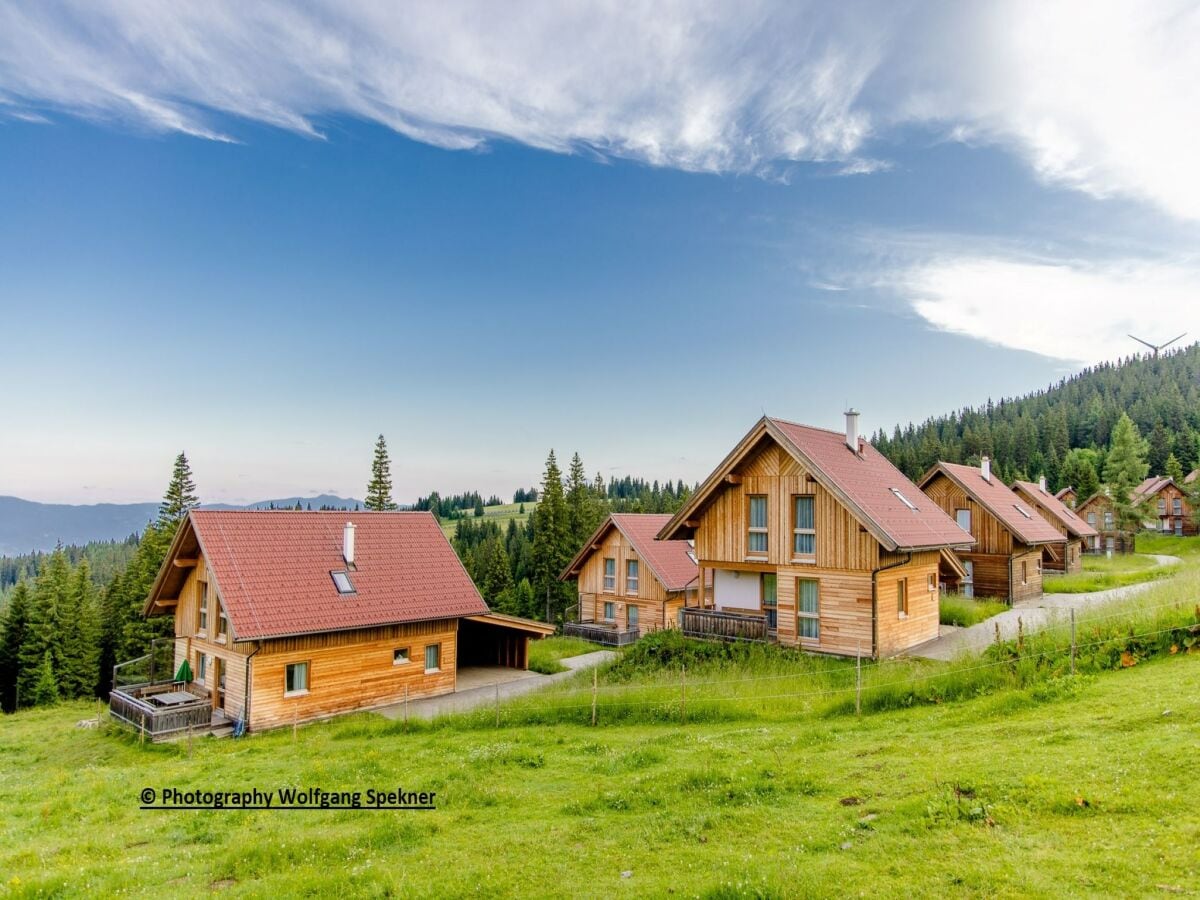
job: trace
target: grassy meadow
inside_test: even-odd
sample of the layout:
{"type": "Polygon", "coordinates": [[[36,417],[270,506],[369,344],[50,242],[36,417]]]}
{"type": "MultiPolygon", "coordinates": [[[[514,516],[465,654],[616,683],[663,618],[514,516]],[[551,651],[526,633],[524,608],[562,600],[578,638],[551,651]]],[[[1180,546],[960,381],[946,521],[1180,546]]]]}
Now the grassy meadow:
{"type": "Polygon", "coordinates": [[[943,594],[939,599],[940,624],[961,627],[969,627],[1010,609],[1007,603],[995,600],[967,597],[960,594],[943,594]]]}
{"type": "MultiPolygon", "coordinates": [[[[1154,559],[1144,553],[1116,554],[1112,557],[1086,555],[1082,558],[1082,572],[1063,575],[1046,574],[1044,578],[1044,589],[1046,593],[1082,593],[1104,590],[1169,577],[1179,570],[1179,565],[1160,566],[1154,559]]],[[[1138,547],[1144,547],[1145,538],[1138,537],[1138,547]]]]}
{"type": "MultiPolygon", "coordinates": [[[[536,502],[526,502],[524,506],[524,514],[520,510],[522,505],[513,503],[489,506],[484,507],[484,520],[493,521],[503,530],[507,528],[510,520],[514,520],[520,525],[524,525],[536,506],[536,502]]],[[[440,525],[444,534],[450,539],[454,537],[457,520],[451,519],[440,520],[440,525]]],[[[466,517],[473,517],[472,510],[465,510],[466,517]]]]}
{"type": "Polygon", "coordinates": [[[553,636],[530,642],[529,648],[529,669],[544,674],[552,674],[566,670],[566,666],[562,665],[560,659],[591,653],[600,648],[596,645],[578,638],[562,636],[553,636]]]}

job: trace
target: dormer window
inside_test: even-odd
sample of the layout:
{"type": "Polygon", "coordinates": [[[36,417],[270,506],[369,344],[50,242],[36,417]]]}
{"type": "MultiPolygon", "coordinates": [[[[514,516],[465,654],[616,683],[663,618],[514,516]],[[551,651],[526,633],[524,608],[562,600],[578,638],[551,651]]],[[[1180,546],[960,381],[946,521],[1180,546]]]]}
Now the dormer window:
{"type": "Polygon", "coordinates": [[[334,571],[330,573],[338,593],[343,595],[356,593],[355,588],[349,577],[349,573],[345,571],[334,571]]]}

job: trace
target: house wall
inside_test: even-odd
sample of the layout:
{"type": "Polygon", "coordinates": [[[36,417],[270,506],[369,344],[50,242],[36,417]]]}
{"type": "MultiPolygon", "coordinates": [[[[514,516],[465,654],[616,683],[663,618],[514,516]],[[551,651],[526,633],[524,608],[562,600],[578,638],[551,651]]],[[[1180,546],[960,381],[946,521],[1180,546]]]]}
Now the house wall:
{"type": "Polygon", "coordinates": [[[410,700],[453,692],[455,687],[457,619],[434,621],[264,641],[251,662],[251,687],[250,728],[259,729],[308,721],[358,709],[367,709],[404,701],[406,686],[410,700]],[[308,692],[286,696],[286,665],[299,662],[308,662],[308,692]],[[426,673],[424,666],[426,646],[440,644],[439,671],[426,673]],[[393,663],[395,649],[408,647],[408,663],[393,663]]]}
{"type": "Polygon", "coordinates": [[[600,542],[599,549],[592,551],[582,565],[577,583],[581,601],[580,617],[598,622],[612,621],[623,627],[627,624],[628,606],[638,607],[638,626],[645,632],[678,625],[677,611],[683,604],[682,592],[668,592],[619,529],[611,527],[600,542]],[[626,561],[631,559],[639,560],[638,589],[636,595],[626,592],[626,561]],[[616,583],[612,591],[605,591],[603,586],[604,558],[613,558],[616,562],[616,583]],[[604,617],[604,604],[607,600],[614,603],[614,618],[610,621],[604,617]]]}
{"type": "Polygon", "coordinates": [[[1192,516],[1192,511],[1185,492],[1177,485],[1169,482],[1149,501],[1155,524],[1155,529],[1161,533],[1175,534],[1177,526],[1181,535],[1190,536],[1197,534],[1197,527],[1192,516]],[[1180,501],[1180,514],[1176,515],[1174,503],[1180,501]],[[1159,512],[1161,500],[1163,512],[1159,512]]]}
{"type": "Polygon", "coordinates": [[[1090,498],[1076,509],[1077,514],[1086,522],[1100,532],[1089,547],[1092,551],[1104,552],[1111,542],[1112,550],[1119,553],[1132,552],[1134,548],[1134,538],[1132,533],[1123,530],[1118,527],[1114,509],[1109,498],[1100,493],[1090,498]],[[1105,527],[1105,512],[1113,513],[1113,527],[1105,527]],[[1094,514],[1095,522],[1089,521],[1089,514],[1094,514]]]}

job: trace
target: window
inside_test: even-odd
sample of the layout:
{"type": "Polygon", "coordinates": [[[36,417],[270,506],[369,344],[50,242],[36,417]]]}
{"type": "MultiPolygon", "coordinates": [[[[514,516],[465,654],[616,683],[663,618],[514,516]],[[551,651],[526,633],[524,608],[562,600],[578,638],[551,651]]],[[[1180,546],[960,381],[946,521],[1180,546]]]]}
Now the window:
{"type": "Polygon", "coordinates": [[[1104,528],[1110,531],[1113,527],[1113,512],[1107,509],[1104,513],[1104,528]]]}
{"type": "Polygon", "coordinates": [[[906,618],[909,610],[908,600],[907,579],[900,579],[897,583],[897,606],[899,618],[906,618]]]}
{"type": "Polygon", "coordinates": [[[631,559],[626,561],[626,594],[635,596],[638,592],[639,570],[639,564],[638,560],[631,559]]]}
{"type": "Polygon", "coordinates": [[[815,557],[815,528],[814,495],[799,495],[794,497],[793,550],[793,557],[815,557]]]}
{"type": "Polygon", "coordinates": [[[932,593],[936,593],[938,589],[938,577],[936,573],[930,573],[927,577],[927,583],[928,591],[932,593]]]}
{"type": "Polygon", "coordinates": [[[917,511],[917,507],[897,488],[891,488],[891,492],[909,509],[913,511],[917,511]]]}
{"type": "Polygon", "coordinates": [[[964,597],[970,598],[974,596],[974,587],[973,578],[974,568],[973,561],[964,561],[965,578],[962,584],[962,592],[964,597]]]}
{"type": "Polygon", "coordinates": [[[1183,536],[1183,522],[1181,518],[1177,518],[1174,523],[1174,532],[1176,536],[1183,536]]]}
{"type": "Polygon", "coordinates": [[[226,612],[222,603],[218,600],[217,606],[218,614],[218,627],[217,640],[224,641],[228,631],[228,620],[226,612]]]}
{"type": "Polygon", "coordinates": [[[406,664],[410,662],[410,651],[408,647],[398,648],[393,651],[393,664],[396,665],[406,664]]]}
{"type": "Polygon", "coordinates": [[[818,581],[810,579],[797,579],[797,619],[800,639],[819,640],[820,634],[819,605],[819,594],[818,581]]]}
{"type": "Polygon", "coordinates": [[[1032,514],[1027,510],[1018,504],[1013,504],[1015,509],[1026,519],[1032,519],[1032,514]]]}
{"type": "Polygon", "coordinates": [[[964,531],[971,533],[971,509],[956,509],[955,514],[957,525],[964,531]]]}
{"type": "Polygon", "coordinates": [[[1182,515],[1182,498],[1174,498],[1172,502],[1173,515],[1178,516],[1182,515]]]}
{"type": "Polygon", "coordinates": [[[425,670],[427,673],[440,671],[440,644],[435,644],[426,646],[425,651],[425,670]]]}
{"type": "Polygon", "coordinates": [[[350,580],[349,573],[345,571],[334,571],[330,573],[336,588],[339,594],[351,594],[356,592],[355,588],[350,580]]]}
{"type": "Polygon", "coordinates": [[[1028,583],[1028,561],[1021,561],[1021,582],[1023,585],[1028,583]]]}
{"type": "Polygon", "coordinates": [[[1087,514],[1087,522],[1089,526],[1095,527],[1097,520],[1096,513],[1093,511],[1089,511],[1087,514]]]}
{"type": "Polygon", "coordinates": [[[207,654],[198,651],[196,661],[196,681],[201,684],[205,684],[207,677],[207,654]]]}
{"type": "Polygon", "coordinates": [[[1157,502],[1158,512],[1160,516],[1161,516],[1166,514],[1166,502],[1164,498],[1160,498],[1157,502]]]}
{"type": "Polygon", "coordinates": [[[765,555],[768,550],[767,499],[766,495],[755,495],[748,498],[748,507],[749,519],[747,548],[750,554],[765,555]]]}
{"type": "Polygon", "coordinates": [[[202,582],[200,587],[201,592],[199,608],[198,633],[207,635],[208,626],[208,586],[206,582],[202,582]]]}
{"type": "Polygon", "coordinates": [[[612,601],[605,601],[603,609],[604,609],[604,619],[607,621],[615,621],[615,603],[612,601]]]}
{"type": "Polygon", "coordinates": [[[615,592],[616,572],[616,562],[615,558],[604,558],[603,592],[615,592]]]}
{"type": "Polygon", "coordinates": [[[773,573],[762,573],[760,580],[760,603],[767,619],[768,628],[773,629],[777,628],[777,575],[773,573]]]}
{"type": "Polygon", "coordinates": [[[285,684],[285,696],[307,693],[308,689],[308,662],[299,662],[286,665],[285,684]]]}
{"type": "Polygon", "coordinates": [[[635,605],[629,604],[626,609],[627,617],[627,627],[630,629],[634,629],[638,628],[639,620],[639,608],[635,605]]]}

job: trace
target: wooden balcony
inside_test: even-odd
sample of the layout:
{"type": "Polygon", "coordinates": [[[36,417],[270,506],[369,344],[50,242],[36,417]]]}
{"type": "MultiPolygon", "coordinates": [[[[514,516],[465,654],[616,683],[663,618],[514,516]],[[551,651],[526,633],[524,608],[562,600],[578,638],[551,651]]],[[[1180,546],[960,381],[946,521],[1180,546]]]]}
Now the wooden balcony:
{"type": "Polygon", "coordinates": [[[767,642],[772,638],[767,615],[738,614],[709,609],[687,607],[680,610],[680,627],[685,636],[694,638],[711,640],[767,642]]]}
{"type": "Polygon", "coordinates": [[[634,643],[640,636],[640,628],[629,628],[621,629],[614,623],[608,623],[589,621],[563,623],[563,635],[580,638],[584,640],[606,646],[621,647],[634,643]]]}
{"type": "Polygon", "coordinates": [[[213,723],[214,713],[209,690],[196,684],[171,681],[123,686],[112,690],[109,697],[110,715],[115,719],[134,728],[153,740],[162,740],[185,732],[208,733],[213,723]]]}

